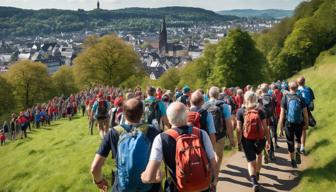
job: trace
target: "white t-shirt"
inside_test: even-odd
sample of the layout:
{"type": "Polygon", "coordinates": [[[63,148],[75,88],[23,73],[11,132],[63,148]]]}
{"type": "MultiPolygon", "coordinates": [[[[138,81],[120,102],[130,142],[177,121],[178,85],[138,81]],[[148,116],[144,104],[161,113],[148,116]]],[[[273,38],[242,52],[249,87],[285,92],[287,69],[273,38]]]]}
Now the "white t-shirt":
{"type": "MultiPolygon", "coordinates": [[[[153,160],[161,162],[163,159],[162,141],[160,135],[157,135],[155,138],[153,143],[149,160],[153,160]]],[[[207,133],[203,130],[201,130],[201,133],[204,147],[208,157],[210,160],[214,158],[215,158],[215,153],[210,139],[207,133]]]]}

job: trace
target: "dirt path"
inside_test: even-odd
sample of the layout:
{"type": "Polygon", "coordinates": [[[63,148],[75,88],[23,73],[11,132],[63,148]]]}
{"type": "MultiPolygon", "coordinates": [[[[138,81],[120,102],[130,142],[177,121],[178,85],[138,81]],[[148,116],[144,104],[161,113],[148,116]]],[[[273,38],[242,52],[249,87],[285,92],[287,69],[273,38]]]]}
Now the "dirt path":
{"type": "MultiPolygon", "coordinates": [[[[262,187],[261,191],[270,192],[286,192],[290,191],[298,185],[299,181],[298,173],[303,170],[306,166],[305,162],[306,158],[302,156],[302,164],[298,165],[298,169],[294,169],[290,166],[290,162],[288,161],[287,146],[284,139],[280,139],[279,144],[280,148],[276,150],[275,154],[277,159],[275,163],[264,164],[261,173],[259,182],[262,187]]],[[[224,158],[219,179],[217,190],[219,192],[248,192],[252,191],[247,170],[247,162],[243,152],[237,152],[230,157],[224,158]]]]}

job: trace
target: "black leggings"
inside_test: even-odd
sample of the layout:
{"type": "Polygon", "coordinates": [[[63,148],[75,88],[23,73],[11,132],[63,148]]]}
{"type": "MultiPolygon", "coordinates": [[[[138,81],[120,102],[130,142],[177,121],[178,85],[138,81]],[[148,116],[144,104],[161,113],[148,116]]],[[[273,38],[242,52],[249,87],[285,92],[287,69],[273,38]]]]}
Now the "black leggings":
{"type": "Polygon", "coordinates": [[[286,123],[285,130],[286,138],[287,140],[288,150],[291,154],[292,153],[295,151],[295,142],[299,144],[301,144],[301,140],[303,125],[301,124],[296,124],[286,123]]]}

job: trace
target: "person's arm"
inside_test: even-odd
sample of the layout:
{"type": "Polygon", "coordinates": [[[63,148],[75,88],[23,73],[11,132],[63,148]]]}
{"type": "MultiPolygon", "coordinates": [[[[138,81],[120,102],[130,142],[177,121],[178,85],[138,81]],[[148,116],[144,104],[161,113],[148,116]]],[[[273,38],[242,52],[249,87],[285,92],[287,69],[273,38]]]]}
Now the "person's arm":
{"type": "Polygon", "coordinates": [[[223,108],[223,112],[226,126],[231,146],[233,147],[235,146],[233,132],[233,128],[231,118],[232,120],[232,116],[230,107],[224,107],[229,105],[224,105],[223,108]]]}
{"type": "Polygon", "coordinates": [[[267,126],[267,122],[266,118],[262,120],[262,125],[264,129],[264,135],[266,136],[267,146],[266,144],[266,149],[269,150],[270,148],[271,139],[270,138],[270,130],[268,124],[267,126]]]}
{"type": "Polygon", "coordinates": [[[141,175],[141,179],[143,183],[159,183],[161,180],[161,173],[160,166],[163,159],[162,143],[161,139],[161,135],[157,135],[154,140],[153,142],[150,156],[149,161],[144,172],[141,175]]]}
{"type": "Polygon", "coordinates": [[[242,136],[243,130],[243,125],[242,121],[241,121],[237,119],[237,127],[238,133],[236,134],[240,134],[238,136],[238,142],[237,140],[239,146],[241,143],[242,136]]]}
{"type": "Polygon", "coordinates": [[[280,118],[279,119],[278,126],[280,129],[280,135],[283,136],[284,123],[285,117],[285,109],[281,107],[280,118]]]}
{"type": "Polygon", "coordinates": [[[105,160],[105,157],[101,156],[98,154],[96,154],[91,166],[91,171],[90,171],[93,178],[94,183],[96,184],[99,189],[105,192],[108,188],[108,183],[103,179],[102,174],[102,168],[104,164],[105,160]]]}
{"type": "Polygon", "coordinates": [[[161,162],[154,160],[150,160],[147,165],[146,169],[145,170],[141,175],[141,179],[143,183],[159,183],[161,180],[161,172],[160,168],[161,166],[161,162]]]}
{"type": "Polygon", "coordinates": [[[206,112],[207,114],[207,127],[210,139],[213,146],[215,146],[216,142],[216,129],[215,129],[213,117],[211,113],[210,112],[206,112]]]}
{"type": "Polygon", "coordinates": [[[216,154],[212,145],[210,139],[208,135],[205,131],[201,131],[204,147],[207,154],[207,156],[210,162],[211,170],[213,178],[212,185],[212,186],[216,186],[216,185],[218,181],[218,175],[220,167],[220,165],[218,165],[216,154]]]}

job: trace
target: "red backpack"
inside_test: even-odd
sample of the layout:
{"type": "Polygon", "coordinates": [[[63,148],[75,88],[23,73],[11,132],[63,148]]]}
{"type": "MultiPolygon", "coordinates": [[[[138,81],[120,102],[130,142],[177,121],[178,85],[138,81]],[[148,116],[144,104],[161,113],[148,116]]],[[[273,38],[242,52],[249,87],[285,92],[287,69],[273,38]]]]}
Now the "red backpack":
{"type": "Polygon", "coordinates": [[[176,143],[176,153],[175,157],[176,165],[176,179],[177,183],[175,184],[179,192],[183,192],[196,191],[200,191],[208,189],[211,183],[211,175],[209,161],[207,157],[207,154],[201,140],[201,130],[197,128],[192,128],[192,134],[184,134],[180,135],[177,130],[171,129],[165,133],[175,139],[176,143]]]}
{"type": "Polygon", "coordinates": [[[244,132],[243,134],[246,139],[253,140],[259,140],[264,138],[264,130],[262,127],[262,122],[260,118],[259,113],[257,110],[253,109],[245,112],[244,123],[244,132]]]}

